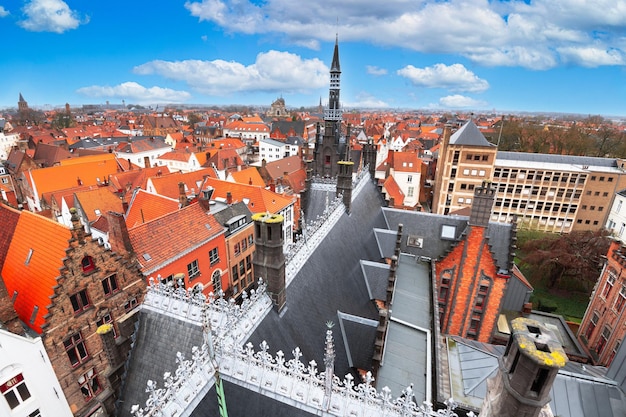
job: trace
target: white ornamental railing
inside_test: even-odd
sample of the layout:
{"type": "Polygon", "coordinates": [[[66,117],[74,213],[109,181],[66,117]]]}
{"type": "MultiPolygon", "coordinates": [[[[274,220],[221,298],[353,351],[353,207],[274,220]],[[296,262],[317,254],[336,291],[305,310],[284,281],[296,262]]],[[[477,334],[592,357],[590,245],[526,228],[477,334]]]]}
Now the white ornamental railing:
{"type": "MultiPolygon", "coordinates": [[[[317,365],[313,360],[306,364],[301,361],[302,352],[296,347],[292,352],[293,358],[288,361],[282,351],[277,352],[275,357],[270,354],[268,345],[265,341],[260,344],[260,350],[255,352],[250,342],[243,347],[219,342],[215,342],[215,358],[211,358],[210,351],[205,344],[200,348],[194,348],[191,360],[185,360],[181,353],[177,354],[178,368],[174,374],[165,373],[163,388],[158,388],[154,381],[148,382],[146,391],[150,394],[145,407],[133,406],[130,412],[137,417],[153,417],[165,415],[172,417],[189,416],[198,402],[197,396],[206,394],[214,382],[214,368],[212,364],[216,362],[221,379],[317,415],[328,416],[397,417],[402,416],[425,417],[459,417],[454,411],[457,405],[452,399],[445,402],[445,408],[436,410],[430,402],[415,404],[412,386],[407,387],[400,396],[394,398],[386,386],[379,392],[373,385],[374,380],[368,371],[363,383],[355,384],[353,375],[347,374],[342,381],[335,374],[328,378],[325,372],[318,372],[317,365]],[[330,380],[330,389],[325,388],[330,380]]],[[[332,331],[328,329],[326,339],[332,343],[332,331]]],[[[475,413],[469,412],[467,417],[474,417],[475,413]]],[[[327,366],[326,371],[333,368],[327,366]]]]}

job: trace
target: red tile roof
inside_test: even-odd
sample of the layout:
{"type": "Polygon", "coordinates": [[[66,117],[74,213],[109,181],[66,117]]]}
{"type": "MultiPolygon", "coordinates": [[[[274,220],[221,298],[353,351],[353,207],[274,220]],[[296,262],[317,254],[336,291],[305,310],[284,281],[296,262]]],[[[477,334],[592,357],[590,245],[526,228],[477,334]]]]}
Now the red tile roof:
{"type": "Polygon", "coordinates": [[[2,226],[0,229],[0,268],[4,264],[11,240],[18,222],[20,214],[19,211],[0,203],[0,223],[2,226]]]}
{"type": "Polygon", "coordinates": [[[216,178],[217,176],[214,169],[210,168],[206,168],[200,170],[187,173],[182,173],[178,172],[160,176],[152,177],[148,181],[153,185],[155,193],[161,195],[176,199],[179,199],[179,182],[185,183],[187,196],[200,194],[202,182],[205,176],[216,178]]]}
{"type": "Polygon", "coordinates": [[[12,295],[17,290],[14,307],[22,321],[36,332],[41,333],[41,327],[45,322],[44,317],[48,312],[47,308],[51,303],[50,298],[54,293],[53,288],[57,283],[56,279],[60,274],[59,270],[63,265],[62,259],[67,255],[65,251],[69,246],[69,241],[71,234],[69,228],[36,214],[26,211],[22,211],[17,224],[1,274],[4,280],[8,293],[12,295]],[[35,306],[39,307],[38,312],[31,324],[35,306]]]}
{"type": "Polygon", "coordinates": [[[404,201],[404,195],[402,191],[395,180],[393,176],[388,176],[385,181],[383,185],[383,189],[385,190],[388,195],[390,199],[393,198],[394,202],[393,206],[402,206],[404,201]]]}
{"type": "Polygon", "coordinates": [[[38,196],[40,196],[44,193],[70,188],[77,186],[79,178],[82,185],[97,185],[97,179],[104,181],[111,175],[117,173],[118,169],[117,162],[114,155],[110,154],[104,154],[100,156],[88,156],[62,160],[60,166],[32,170],[25,176],[34,183],[33,189],[36,189],[38,196]]]}
{"type": "Polygon", "coordinates": [[[134,193],[129,205],[126,215],[126,222],[128,229],[178,210],[179,206],[179,200],[155,194],[152,194],[138,188],[134,193]]]}
{"type": "Polygon", "coordinates": [[[122,202],[119,197],[112,192],[108,187],[99,187],[95,189],[86,191],[79,191],[74,194],[88,219],[89,222],[93,222],[102,214],[111,211],[118,213],[123,213],[122,202]]]}
{"type": "Polygon", "coordinates": [[[200,204],[192,204],[181,209],[137,226],[129,230],[131,243],[144,273],[149,273],[174,261],[184,254],[204,243],[224,233],[224,228],[216,220],[212,214],[206,212],[200,204]]]}
{"type": "Polygon", "coordinates": [[[226,199],[227,192],[231,192],[233,202],[241,201],[245,202],[251,212],[254,213],[264,212],[277,213],[287,207],[294,202],[295,197],[287,197],[276,193],[261,187],[235,183],[220,180],[212,178],[207,178],[205,185],[214,187],[213,198],[221,198],[226,199]]]}
{"type": "Polygon", "coordinates": [[[259,186],[263,187],[266,185],[263,179],[255,167],[250,167],[239,171],[235,171],[230,173],[234,181],[241,184],[245,184],[259,186]]]}

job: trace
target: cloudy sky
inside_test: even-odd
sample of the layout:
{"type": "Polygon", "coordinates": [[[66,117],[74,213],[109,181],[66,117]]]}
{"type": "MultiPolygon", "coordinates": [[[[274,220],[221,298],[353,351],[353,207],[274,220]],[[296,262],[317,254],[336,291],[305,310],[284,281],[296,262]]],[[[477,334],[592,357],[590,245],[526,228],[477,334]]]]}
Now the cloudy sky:
{"type": "Polygon", "coordinates": [[[15,106],[21,92],[31,106],[46,106],[115,103],[179,103],[267,105],[282,95],[288,107],[312,106],[327,101],[330,65],[335,38],[339,38],[341,66],[341,100],[345,107],[440,109],[454,110],[543,111],[626,116],[626,0],[436,0],[322,0],[307,2],[292,0],[172,0],[166,1],[0,0],[0,31],[4,46],[0,63],[0,107],[15,106]]]}

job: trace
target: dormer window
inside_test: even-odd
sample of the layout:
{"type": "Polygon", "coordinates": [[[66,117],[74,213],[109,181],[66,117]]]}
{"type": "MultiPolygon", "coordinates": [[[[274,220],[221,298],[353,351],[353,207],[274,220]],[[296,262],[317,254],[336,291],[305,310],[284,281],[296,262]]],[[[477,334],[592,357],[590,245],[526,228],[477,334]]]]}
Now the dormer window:
{"type": "Polygon", "coordinates": [[[81,265],[83,273],[87,273],[92,272],[95,268],[95,264],[93,258],[90,256],[84,256],[81,262],[81,265]]]}

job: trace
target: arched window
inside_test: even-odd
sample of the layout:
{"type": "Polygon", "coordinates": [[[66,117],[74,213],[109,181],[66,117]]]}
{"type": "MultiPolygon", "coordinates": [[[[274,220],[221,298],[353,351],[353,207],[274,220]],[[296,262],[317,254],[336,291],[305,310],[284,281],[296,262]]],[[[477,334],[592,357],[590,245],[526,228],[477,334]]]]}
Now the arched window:
{"type": "Polygon", "coordinates": [[[212,275],[211,281],[212,279],[213,290],[214,294],[218,294],[222,291],[221,280],[221,271],[218,269],[217,271],[216,269],[212,275]]]}
{"type": "Polygon", "coordinates": [[[83,257],[82,262],[81,260],[81,265],[83,273],[88,273],[94,270],[95,269],[95,265],[94,261],[92,257],[87,255],[88,256],[83,257]]]}

